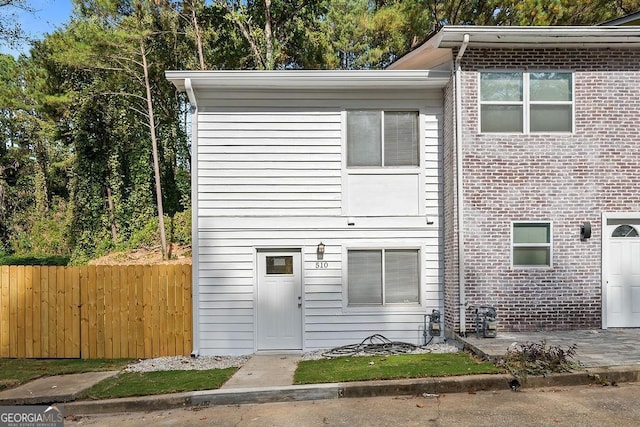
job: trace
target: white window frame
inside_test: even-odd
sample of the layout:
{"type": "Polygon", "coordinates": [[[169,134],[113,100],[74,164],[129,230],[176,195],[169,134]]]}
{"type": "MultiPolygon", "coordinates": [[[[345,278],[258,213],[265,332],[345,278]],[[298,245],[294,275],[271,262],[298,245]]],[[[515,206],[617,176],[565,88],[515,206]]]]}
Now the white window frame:
{"type": "Polygon", "coordinates": [[[423,136],[422,123],[423,119],[422,114],[419,108],[409,108],[349,108],[344,111],[345,145],[345,168],[352,172],[367,170],[384,171],[390,171],[415,170],[420,169],[422,164],[424,155],[423,150],[423,136]],[[381,162],[381,166],[348,166],[348,120],[349,112],[376,112],[380,114],[381,122],[380,128],[381,136],[381,144],[380,148],[381,162]],[[409,165],[389,166],[385,165],[385,142],[384,138],[385,132],[385,122],[384,117],[385,113],[392,113],[395,112],[400,112],[415,113],[417,117],[417,126],[416,130],[417,134],[417,165],[409,165]]]}
{"type": "Polygon", "coordinates": [[[541,269],[546,270],[553,269],[553,222],[548,220],[526,220],[522,221],[511,221],[510,244],[510,259],[511,269],[516,269],[518,270],[523,269],[528,270],[532,269],[537,270],[541,269]],[[549,243],[514,243],[514,233],[516,225],[520,225],[521,224],[543,224],[549,226],[549,243]],[[518,247],[531,248],[540,247],[549,248],[549,265],[518,265],[514,264],[514,249],[518,247]]]}
{"type": "Polygon", "coordinates": [[[575,72],[571,70],[564,70],[560,69],[554,70],[547,69],[531,70],[505,69],[498,70],[489,69],[478,72],[477,79],[478,134],[501,135],[541,135],[545,135],[549,134],[554,135],[569,135],[575,133],[575,72]],[[572,99],[569,101],[530,101],[530,73],[562,73],[571,74],[571,89],[572,99]],[[522,73],[522,101],[482,101],[481,86],[481,77],[483,73],[522,73]],[[522,126],[522,132],[483,132],[481,127],[482,119],[482,105],[509,105],[522,106],[523,110],[522,117],[523,121],[522,126]],[[530,131],[530,107],[533,105],[571,105],[571,131],[530,131]]]}
{"type": "Polygon", "coordinates": [[[424,252],[422,248],[418,246],[372,245],[354,246],[345,247],[343,253],[343,291],[343,307],[349,311],[358,311],[400,310],[404,311],[414,309],[420,312],[424,304],[423,297],[423,288],[424,252]],[[351,304],[349,300],[348,281],[348,272],[349,268],[348,261],[348,253],[351,251],[382,251],[382,304],[351,304]],[[385,272],[385,251],[391,251],[395,250],[416,251],[418,259],[418,301],[410,303],[386,303],[385,300],[386,293],[385,272]]]}
{"type": "MultiPolygon", "coordinates": [[[[426,107],[418,102],[390,101],[383,103],[364,104],[360,102],[346,104],[341,106],[341,150],[342,214],[346,216],[354,215],[349,205],[350,194],[350,177],[358,176],[362,177],[371,176],[379,177],[390,176],[412,176],[417,178],[418,184],[418,197],[424,197],[425,192],[426,162],[426,140],[425,117],[427,113],[426,107]],[[418,134],[419,166],[396,166],[386,167],[382,166],[370,167],[359,166],[353,167],[348,167],[347,115],[348,111],[384,111],[388,112],[407,111],[418,112],[418,134]]],[[[426,207],[424,202],[419,202],[418,207],[418,216],[425,215],[426,207]]],[[[391,214],[390,216],[407,216],[403,214],[391,214]]],[[[381,131],[385,130],[381,126],[381,131]]]]}

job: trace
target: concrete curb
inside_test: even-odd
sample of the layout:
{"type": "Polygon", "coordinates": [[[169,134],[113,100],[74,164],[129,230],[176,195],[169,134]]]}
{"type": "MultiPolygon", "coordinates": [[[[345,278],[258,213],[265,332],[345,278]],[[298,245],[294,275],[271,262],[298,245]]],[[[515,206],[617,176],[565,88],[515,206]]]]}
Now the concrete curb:
{"type": "MultiPolygon", "coordinates": [[[[256,403],[282,402],[344,398],[423,394],[421,393],[438,394],[498,390],[508,390],[508,382],[513,376],[502,374],[493,375],[473,375],[465,376],[359,382],[292,386],[202,391],[96,401],[79,401],[64,405],[66,415],[84,415],[126,412],[152,411],[194,406],[222,405],[256,403]]],[[[546,377],[529,377],[524,381],[523,388],[566,386],[636,382],[640,381],[640,365],[603,368],[591,368],[584,371],[550,375],[546,377]]]]}

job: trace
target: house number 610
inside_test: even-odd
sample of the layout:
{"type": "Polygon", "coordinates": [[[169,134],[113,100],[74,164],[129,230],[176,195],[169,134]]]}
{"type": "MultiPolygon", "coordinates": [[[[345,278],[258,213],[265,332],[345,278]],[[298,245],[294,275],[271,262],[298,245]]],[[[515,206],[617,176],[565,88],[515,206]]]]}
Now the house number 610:
{"type": "Polygon", "coordinates": [[[316,269],[327,269],[328,267],[328,262],[324,261],[325,262],[316,262],[316,269]]]}

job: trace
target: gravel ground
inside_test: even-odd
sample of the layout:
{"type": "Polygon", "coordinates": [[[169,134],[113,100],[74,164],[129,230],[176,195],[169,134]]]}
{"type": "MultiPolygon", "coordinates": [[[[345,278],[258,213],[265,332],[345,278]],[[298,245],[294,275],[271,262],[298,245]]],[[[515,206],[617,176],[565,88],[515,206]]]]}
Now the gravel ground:
{"type": "Polygon", "coordinates": [[[126,372],[145,372],[156,371],[179,370],[198,370],[221,369],[232,367],[241,367],[251,356],[208,356],[194,357],[172,356],[170,357],[164,357],[140,360],[127,366],[124,370],[126,372]]]}
{"type": "MultiPolygon", "coordinates": [[[[251,356],[206,356],[194,357],[172,356],[157,358],[140,360],[129,365],[123,370],[126,372],[142,372],[176,370],[198,370],[221,369],[232,367],[241,367],[251,356]]],[[[435,343],[424,347],[420,347],[409,353],[411,354],[430,353],[450,353],[457,352],[459,348],[447,343],[435,343]]],[[[302,360],[315,360],[325,358],[323,355],[327,350],[318,350],[302,354],[302,360]]],[[[354,355],[370,355],[363,352],[354,355]]]]}

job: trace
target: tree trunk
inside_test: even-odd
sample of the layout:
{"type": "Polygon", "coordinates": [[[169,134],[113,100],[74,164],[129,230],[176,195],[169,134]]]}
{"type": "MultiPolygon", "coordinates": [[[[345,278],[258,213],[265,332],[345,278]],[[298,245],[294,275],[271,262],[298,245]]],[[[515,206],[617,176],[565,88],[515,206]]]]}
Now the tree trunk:
{"type": "Polygon", "coordinates": [[[116,245],[117,243],[117,229],[115,216],[115,212],[111,188],[108,185],[106,188],[108,208],[109,214],[109,220],[111,224],[111,231],[113,244],[116,245]]]}
{"type": "Polygon", "coordinates": [[[275,68],[274,57],[273,28],[272,30],[271,4],[271,0],[265,0],[265,43],[266,51],[265,68],[268,70],[272,70],[275,68]]]}
{"type": "Polygon", "coordinates": [[[194,30],[195,36],[195,40],[197,48],[200,65],[200,70],[205,70],[207,69],[205,64],[203,52],[203,48],[202,35],[200,27],[198,23],[195,8],[192,1],[191,14],[192,22],[194,30]]]}
{"type": "Polygon", "coordinates": [[[161,242],[161,248],[163,259],[167,259],[167,246],[164,221],[164,216],[162,200],[162,195],[160,174],[158,154],[158,149],[155,125],[154,112],[149,77],[147,60],[144,41],[140,41],[140,48],[141,52],[146,92],[149,125],[152,143],[152,148],[154,168],[156,195],[160,238],[161,242]]]}

